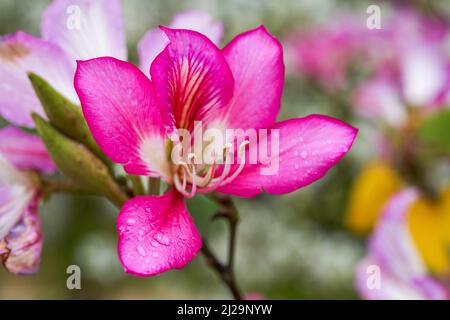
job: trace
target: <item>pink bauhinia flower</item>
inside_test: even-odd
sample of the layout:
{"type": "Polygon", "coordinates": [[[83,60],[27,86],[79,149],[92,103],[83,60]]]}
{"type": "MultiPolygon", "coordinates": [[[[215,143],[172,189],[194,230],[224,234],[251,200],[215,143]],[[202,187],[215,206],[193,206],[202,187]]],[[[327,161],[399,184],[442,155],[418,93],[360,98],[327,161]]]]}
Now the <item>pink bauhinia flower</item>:
{"type": "Polygon", "coordinates": [[[184,267],[201,249],[201,238],[182,198],[213,191],[243,197],[253,197],[264,191],[271,194],[282,194],[294,191],[319,179],[344,156],[351,146],[357,133],[356,129],[336,119],[319,115],[277,122],[284,80],[284,69],[281,45],[263,26],[238,35],[222,50],[204,35],[194,31],[161,27],[166,39],[165,46],[152,62],[149,73],[151,80],[140,70],[131,64],[109,57],[80,61],[75,75],[75,87],[80,99],[84,114],[95,140],[111,160],[122,165],[128,174],[161,177],[170,187],[162,196],[138,196],[125,203],[117,220],[119,239],[119,257],[127,273],[142,276],[155,275],[170,269],[184,267]],[[171,154],[177,145],[177,134],[181,128],[194,134],[195,122],[200,122],[204,129],[214,128],[221,132],[227,129],[270,129],[266,141],[272,141],[272,132],[277,132],[279,149],[270,158],[279,162],[278,171],[270,175],[260,174],[267,163],[260,159],[254,163],[245,163],[250,153],[263,144],[261,139],[255,143],[243,142],[230,148],[227,144],[216,155],[223,153],[226,159],[238,159],[240,163],[214,161],[210,164],[197,163],[194,156],[189,155],[186,162],[172,162],[171,154]]]}
{"type": "Polygon", "coordinates": [[[56,169],[48,154],[42,141],[37,137],[23,132],[13,127],[7,127],[0,130],[0,167],[0,260],[10,272],[20,274],[29,274],[37,272],[39,267],[42,244],[41,228],[37,210],[40,194],[38,183],[31,172],[35,171],[47,173],[55,171],[56,169]]]}
{"type": "MultiPolygon", "coordinates": [[[[120,4],[120,0],[54,0],[44,13],[41,22],[41,38],[30,35],[22,31],[0,37],[0,78],[3,83],[0,87],[0,115],[15,125],[27,127],[35,127],[30,113],[35,112],[45,118],[44,112],[27,76],[26,72],[32,72],[42,77],[59,92],[74,103],[79,104],[78,98],[73,87],[73,79],[76,67],[76,59],[87,59],[104,56],[111,56],[123,60],[127,60],[127,51],[120,4]]],[[[222,35],[222,24],[212,19],[208,14],[197,11],[187,11],[176,16],[171,25],[178,28],[191,29],[205,34],[218,44],[222,35]]],[[[163,48],[164,37],[161,33],[154,31],[147,33],[140,42],[139,47],[140,52],[145,49],[149,54],[140,57],[140,66],[146,66],[147,71],[151,60],[151,51],[155,57],[163,48]]]]}
{"type": "Polygon", "coordinates": [[[430,299],[448,299],[450,294],[447,288],[430,275],[416,247],[408,227],[407,212],[418,196],[418,192],[412,188],[400,192],[391,199],[386,206],[375,230],[369,241],[369,253],[359,264],[356,271],[356,286],[359,293],[363,298],[374,300],[379,299],[383,300],[430,299]]]}

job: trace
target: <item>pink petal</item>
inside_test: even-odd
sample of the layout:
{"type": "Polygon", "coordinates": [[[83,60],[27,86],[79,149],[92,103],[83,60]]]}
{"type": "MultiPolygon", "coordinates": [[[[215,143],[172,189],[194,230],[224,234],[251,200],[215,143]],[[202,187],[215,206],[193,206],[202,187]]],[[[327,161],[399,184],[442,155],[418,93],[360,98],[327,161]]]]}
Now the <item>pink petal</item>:
{"type": "Polygon", "coordinates": [[[400,64],[402,74],[403,92],[407,102],[415,106],[426,106],[432,104],[445,89],[447,78],[447,69],[448,59],[444,51],[432,46],[425,46],[420,46],[409,48],[402,54],[400,64]]]}
{"type": "Polygon", "coordinates": [[[208,121],[207,116],[227,105],[231,98],[233,87],[233,78],[230,70],[220,50],[206,37],[194,31],[162,28],[170,42],[152,64],[150,72],[155,86],[155,91],[160,105],[174,115],[166,119],[166,126],[173,128],[174,124],[177,128],[192,129],[194,119],[208,121]]]}
{"type": "Polygon", "coordinates": [[[427,299],[434,300],[444,300],[450,298],[444,287],[431,277],[427,276],[415,279],[411,279],[404,281],[396,277],[387,270],[377,261],[368,257],[358,264],[356,271],[356,288],[359,294],[363,299],[370,300],[423,300],[427,299]],[[379,288],[372,287],[370,284],[371,281],[369,277],[373,276],[374,266],[379,267],[381,279],[379,288]]]}
{"type": "MultiPolygon", "coordinates": [[[[34,195],[33,191],[27,189],[27,187],[23,185],[5,185],[1,182],[0,187],[0,240],[8,234],[13,226],[19,221],[24,211],[25,211],[34,195]]],[[[3,171],[5,168],[2,168],[3,171]]]]}
{"type": "Polygon", "coordinates": [[[160,176],[168,176],[169,169],[166,158],[164,131],[161,113],[155,100],[153,87],[151,81],[136,67],[129,63],[112,58],[105,57],[84,61],[79,61],[75,77],[75,88],[80,98],[84,114],[87,122],[96,141],[105,153],[116,163],[124,164],[127,172],[133,174],[160,176]]]}
{"type": "Polygon", "coordinates": [[[142,196],[131,199],[123,207],[117,221],[119,236],[119,256],[126,272],[139,276],[151,276],[174,268],[179,269],[185,266],[199,251],[202,245],[201,238],[188,211],[185,207],[182,196],[175,191],[171,190],[161,196],[142,196]]]}
{"type": "Polygon", "coordinates": [[[410,205],[417,199],[417,191],[410,189],[401,192],[394,196],[387,204],[380,220],[370,240],[368,256],[359,264],[356,273],[356,283],[359,294],[366,299],[447,299],[448,293],[443,286],[428,274],[425,266],[415,246],[408,228],[407,215],[410,205]],[[379,288],[372,288],[366,284],[371,275],[368,269],[371,265],[379,268],[381,280],[379,288]]]}
{"type": "MultiPolygon", "coordinates": [[[[260,155],[258,164],[247,164],[237,178],[227,185],[220,187],[218,191],[229,194],[245,197],[252,197],[264,191],[271,194],[281,194],[288,193],[305,186],[319,179],[349,151],[354,141],[358,130],[337,119],[320,115],[311,115],[304,118],[293,119],[276,123],[272,129],[278,129],[279,139],[279,150],[278,154],[275,145],[271,159],[272,167],[268,164],[264,164],[260,155]]],[[[259,141],[258,148],[261,148],[267,144],[267,150],[272,150],[271,136],[270,131],[266,141],[259,141]]]]}
{"type": "Polygon", "coordinates": [[[9,272],[17,274],[26,275],[36,273],[39,269],[42,246],[42,238],[40,220],[37,213],[37,202],[33,201],[28,208],[23,214],[21,221],[15,225],[4,239],[0,239],[0,260],[2,260],[4,265],[9,272]]]}
{"type": "Polygon", "coordinates": [[[47,150],[41,139],[37,136],[25,132],[12,126],[9,126],[4,128],[0,129],[0,153],[16,167],[21,170],[26,169],[32,169],[44,172],[52,172],[56,171],[56,167],[47,151],[47,150]]]}
{"type": "Polygon", "coordinates": [[[406,190],[396,195],[389,201],[384,210],[376,229],[371,238],[369,244],[369,249],[376,259],[384,261],[390,272],[403,279],[409,278],[426,273],[426,268],[415,246],[407,225],[407,213],[410,206],[417,198],[417,193],[413,190],[406,190]]]}
{"type": "Polygon", "coordinates": [[[223,36],[223,23],[214,19],[212,16],[205,12],[200,11],[196,10],[187,10],[189,11],[182,12],[176,15],[173,19],[170,25],[170,28],[177,29],[186,29],[196,31],[204,35],[210,39],[214,43],[219,46],[221,40],[223,36]]]}
{"type": "Polygon", "coordinates": [[[384,76],[379,76],[365,82],[357,89],[353,99],[353,104],[356,112],[360,115],[373,121],[383,121],[391,125],[398,126],[404,123],[407,117],[406,110],[401,95],[401,90],[396,82],[384,76]]]}
{"type": "Polygon", "coordinates": [[[35,188],[29,178],[25,173],[20,171],[0,153],[0,240],[8,234],[11,229],[19,220],[23,213],[29,205],[30,201],[35,197],[35,188]]]}
{"type": "Polygon", "coordinates": [[[149,30],[139,42],[138,45],[139,65],[141,70],[150,78],[150,67],[152,63],[158,54],[162,52],[169,41],[167,37],[163,31],[159,29],[153,29],[149,30]]]}
{"type": "Polygon", "coordinates": [[[230,104],[225,111],[225,116],[226,128],[267,128],[273,125],[280,108],[280,104],[284,81],[284,74],[283,53],[281,44],[262,26],[253,30],[240,34],[235,38],[223,49],[223,53],[231,69],[235,82],[233,98],[230,104]]]}
{"type": "Polygon", "coordinates": [[[126,60],[127,54],[120,2],[119,0],[55,0],[47,9],[44,13],[42,21],[41,30],[44,39],[53,42],[62,48],[68,55],[74,64],[77,59],[89,59],[104,56],[111,56],[119,59],[126,60]]]}
{"type": "Polygon", "coordinates": [[[20,31],[14,34],[0,38],[0,79],[2,83],[0,86],[0,114],[11,122],[17,125],[29,127],[34,127],[34,123],[30,115],[32,111],[44,116],[44,112],[27,76],[26,72],[33,72],[39,75],[45,79],[58,91],[74,102],[79,103],[73,88],[73,75],[74,69],[65,55],[59,48],[52,44],[20,31]]]}
{"type": "MultiPolygon", "coordinates": [[[[191,10],[179,14],[175,16],[172,22],[169,26],[175,29],[184,29],[196,31],[208,37],[211,41],[218,46],[223,35],[223,23],[216,21],[207,13],[199,11],[191,10]]],[[[138,45],[138,49],[140,65],[141,70],[150,77],[149,71],[151,64],[158,54],[163,51],[164,47],[168,42],[166,35],[160,29],[154,29],[148,31],[140,41],[138,45]]]]}

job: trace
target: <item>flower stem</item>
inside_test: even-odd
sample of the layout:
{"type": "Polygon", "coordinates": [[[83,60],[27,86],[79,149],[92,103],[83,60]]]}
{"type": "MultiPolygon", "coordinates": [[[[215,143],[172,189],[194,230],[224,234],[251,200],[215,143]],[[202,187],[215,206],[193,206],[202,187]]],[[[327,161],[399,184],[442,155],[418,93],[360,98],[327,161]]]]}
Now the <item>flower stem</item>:
{"type": "Polygon", "coordinates": [[[145,192],[143,184],[140,176],[132,175],[129,176],[132,183],[133,191],[134,195],[141,195],[145,194],[145,192]]]}
{"type": "MultiPolygon", "coordinates": [[[[64,179],[52,179],[45,177],[36,175],[36,178],[41,187],[44,194],[44,197],[48,198],[52,193],[61,193],[84,194],[89,195],[96,194],[89,190],[84,188],[70,180],[64,179]]],[[[119,187],[113,186],[114,188],[108,191],[108,193],[104,195],[116,206],[120,209],[123,204],[128,198],[122,191],[119,187]]]]}
{"type": "Polygon", "coordinates": [[[236,233],[239,219],[238,212],[233,202],[229,196],[224,197],[218,195],[214,195],[210,197],[223,207],[218,211],[214,217],[214,219],[219,218],[223,218],[227,220],[229,224],[229,239],[227,263],[225,264],[219,261],[219,260],[210,249],[205,238],[203,241],[202,253],[204,256],[208,265],[213,269],[214,269],[221,279],[227,286],[235,300],[241,300],[242,296],[241,291],[237,284],[234,272],[234,260],[236,245],[236,233]]]}
{"type": "Polygon", "coordinates": [[[58,193],[65,193],[88,194],[89,191],[78,185],[69,180],[51,179],[40,177],[40,182],[42,186],[43,190],[45,194],[58,193]]]}
{"type": "Polygon", "coordinates": [[[160,178],[158,178],[150,177],[148,181],[148,194],[151,195],[159,195],[160,191],[160,178]]]}

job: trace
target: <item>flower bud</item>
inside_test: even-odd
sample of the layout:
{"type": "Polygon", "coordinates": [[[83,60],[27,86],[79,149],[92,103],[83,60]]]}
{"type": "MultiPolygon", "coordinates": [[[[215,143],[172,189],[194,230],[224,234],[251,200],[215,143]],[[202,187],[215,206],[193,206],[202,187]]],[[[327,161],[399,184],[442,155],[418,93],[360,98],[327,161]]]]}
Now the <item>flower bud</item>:
{"type": "Polygon", "coordinates": [[[33,73],[29,73],[28,76],[35,91],[51,124],[60,131],[69,137],[85,145],[100,158],[104,162],[108,164],[109,160],[104,154],[94,140],[91,134],[83,115],[80,107],[74,104],[59,93],[48,84],[44,79],[33,73]]]}
{"type": "Polygon", "coordinates": [[[69,138],[61,133],[37,114],[32,115],[34,120],[39,134],[43,140],[53,160],[61,172],[76,183],[88,191],[97,194],[107,196],[116,206],[121,206],[127,197],[111,176],[105,164],[101,161],[83,145],[69,138]]]}

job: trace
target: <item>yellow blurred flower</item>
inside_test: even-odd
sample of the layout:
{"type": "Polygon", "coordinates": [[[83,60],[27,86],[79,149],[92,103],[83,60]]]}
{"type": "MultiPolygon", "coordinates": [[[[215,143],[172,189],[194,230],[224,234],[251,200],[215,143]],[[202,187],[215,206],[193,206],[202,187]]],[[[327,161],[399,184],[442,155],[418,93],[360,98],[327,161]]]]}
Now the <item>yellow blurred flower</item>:
{"type": "Polygon", "coordinates": [[[424,197],[419,198],[411,207],[408,214],[408,224],[415,244],[424,261],[430,270],[435,274],[448,275],[450,272],[450,189],[448,189],[437,199],[431,200],[424,197]]]}
{"type": "Polygon", "coordinates": [[[391,197],[401,189],[401,179],[393,169],[387,163],[380,161],[374,161],[365,166],[355,181],[352,189],[346,216],[346,223],[348,228],[359,234],[365,234],[371,231],[377,220],[381,212],[383,207],[391,197]]]}

